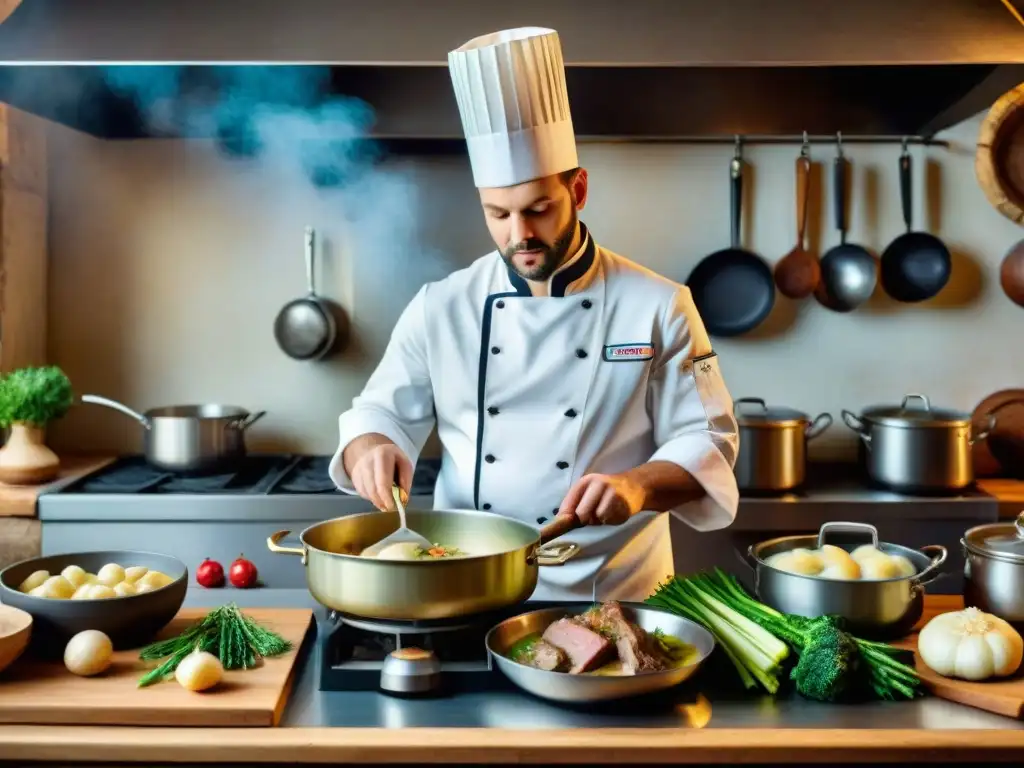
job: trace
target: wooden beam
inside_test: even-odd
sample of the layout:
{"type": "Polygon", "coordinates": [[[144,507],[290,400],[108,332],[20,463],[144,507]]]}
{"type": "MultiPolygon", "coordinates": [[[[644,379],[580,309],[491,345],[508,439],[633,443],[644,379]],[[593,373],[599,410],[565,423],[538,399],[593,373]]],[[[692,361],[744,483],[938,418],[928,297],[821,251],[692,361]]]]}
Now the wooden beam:
{"type": "MultiPolygon", "coordinates": [[[[989,109],[996,100],[1004,93],[1024,82],[1024,65],[1001,65],[993,68],[992,72],[984,78],[960,99],[927,123],[920,131],[921,135],[932,136],[941,131],[951,127],[980,112],[989,109]]],[[[1024,38],[1024,29],[1021,36],[1024,38]]]]}
{"type": "Polygon", "coordinates": [[[5,373],[18,368],[44,364],[47,359],[47,177],[45,123],[40,118],[0,104],[0,372],[5,373]]]}

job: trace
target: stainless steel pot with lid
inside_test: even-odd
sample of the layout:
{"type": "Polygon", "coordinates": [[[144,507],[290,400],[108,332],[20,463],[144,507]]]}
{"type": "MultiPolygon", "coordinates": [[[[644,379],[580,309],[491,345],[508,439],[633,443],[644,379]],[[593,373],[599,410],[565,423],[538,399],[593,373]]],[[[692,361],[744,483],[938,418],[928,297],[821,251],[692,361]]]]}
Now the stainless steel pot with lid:
{"type": "Polygon", "coordinates": [[[740,398],[734,402],[734,414],[739,427],[739,450],[734,470],[740,490],[763,492],[781,492],[791,490],[803,484],[806,476],[806,443],[824,432],[833,422],[831,414],[823,413],[811,420],[807,413],[787,407],[769,406],[761,398],[740,398]]]}
{"type": "Polygon", "coordinates": [[[942,492],[959,491],[973,484],[974,480],[971,445],[986,438],[994,423],[994,418],[990,416],[986,427],[974,435],[970,414],[956,410],[933,407],[926,395],[913,393],[905,396],[900,405],[881,405],[867,408],[858,416],[847,410],[842,411],[843,420],[861,439],[860,457],[869,477],[873,482],[899,492],[942,492]]]}
{"type": "Polygon", "coordinates": [[[1014,521],[981,525],[969,529],[961,540],[965,558],[964,575],[964,595],[966,604],[996,615],[1019,627],[1024,627],[1024,511],[1014,521]]]}

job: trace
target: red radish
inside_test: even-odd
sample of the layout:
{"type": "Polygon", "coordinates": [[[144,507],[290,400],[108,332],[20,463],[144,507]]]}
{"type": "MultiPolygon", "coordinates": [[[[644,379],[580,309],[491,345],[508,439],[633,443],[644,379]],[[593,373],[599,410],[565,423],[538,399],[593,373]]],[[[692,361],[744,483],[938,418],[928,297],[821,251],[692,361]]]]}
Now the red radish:
{"type": "Polygon", "coordinates": [[[230,580],[233,585],[238,588],[249,588],[256,584],[257,576],[257,570],[254,564],[241,555],[230,565],[229,576],[230,580]]]}
{"type": "Polygon", "coordinates": [[[196,570],[196,580],[202,586],[208,588],[214,588],[223,586],[225,582],[225,577],[223,567],[219,562],[206,558],[196,570]]]}

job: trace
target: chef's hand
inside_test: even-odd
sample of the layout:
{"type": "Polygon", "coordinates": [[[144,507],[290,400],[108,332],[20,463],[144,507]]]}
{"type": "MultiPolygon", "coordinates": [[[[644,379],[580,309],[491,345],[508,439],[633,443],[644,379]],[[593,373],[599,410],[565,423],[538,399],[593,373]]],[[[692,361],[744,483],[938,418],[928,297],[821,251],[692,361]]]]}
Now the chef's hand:
{"type": "Polygon", "coordinates": [[[583,525],[618,525],[624,523],[633,515],[642,510],[646,493],[644,488],[635,481],[623,475],[588,474],[582,477],[575,483],[566,496],[559,510],[559,515],[575,515],[583,525]]]}
{"type": "Polygon", "coordinates": [[[403,503],[407,503],[412,481],[413,467],[409,459],[395,444],[389,441],[368,446],[354,462],[350,474],[353,485],[360,496],[370,501],[381,511],[395,511],[395,505],[391,488],[394,484],[398,485],[403,503]]]}

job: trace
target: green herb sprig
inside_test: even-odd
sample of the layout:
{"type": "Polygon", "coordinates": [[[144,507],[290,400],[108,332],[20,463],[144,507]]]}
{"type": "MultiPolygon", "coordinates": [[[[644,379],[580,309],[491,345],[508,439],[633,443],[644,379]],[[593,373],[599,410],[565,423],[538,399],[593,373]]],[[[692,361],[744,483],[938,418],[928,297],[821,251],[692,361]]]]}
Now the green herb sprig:
{"type": "Polygon", "coordinates": [[[18,368],[0,379],[0,427],[6,428],[15,423],[24,423],[31,426],[40,427],[65,415],[74,400],[70,380],[59,367],[53,366],[18,368]]]}
{"type": "Polygon", "coordinates": [[[243,614],[236,604],[232,603],[213,610],[178,636],[150,644],[140,651],[140,659],[144,661],[164,660],[161,664],[142,677],[138,683],[138,687],[145,687],[161,680],[172,674],[183,659],[197,649],[217,655],[225,669],[246,669],[256,666],[258,659],[276,656],[291,650],[293,644],[243,614]]]}

